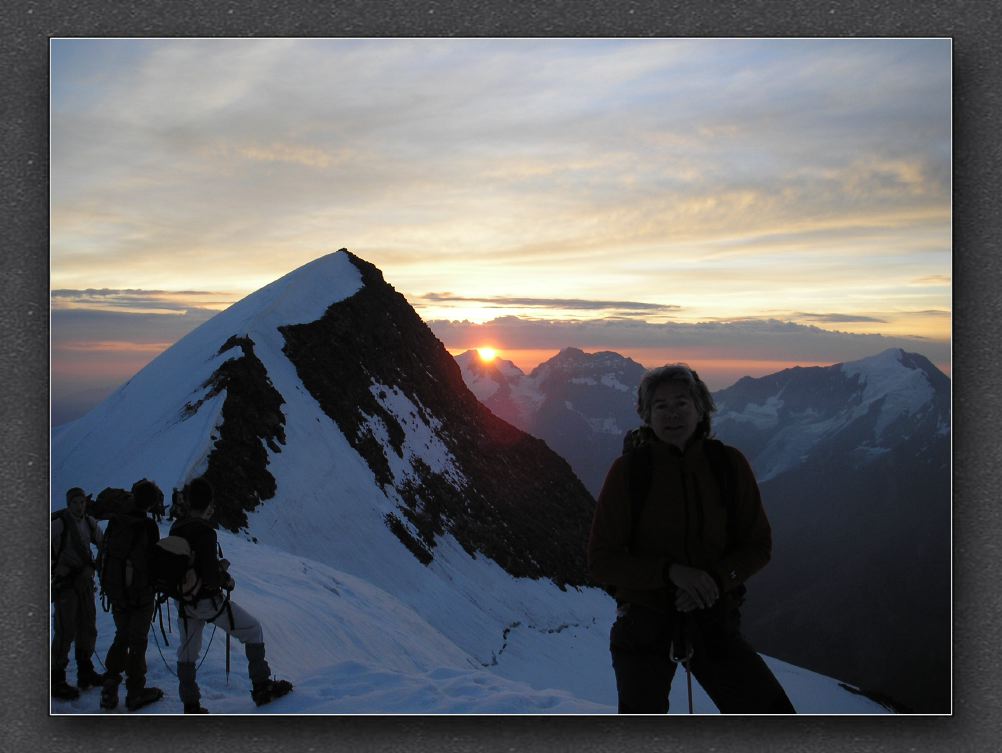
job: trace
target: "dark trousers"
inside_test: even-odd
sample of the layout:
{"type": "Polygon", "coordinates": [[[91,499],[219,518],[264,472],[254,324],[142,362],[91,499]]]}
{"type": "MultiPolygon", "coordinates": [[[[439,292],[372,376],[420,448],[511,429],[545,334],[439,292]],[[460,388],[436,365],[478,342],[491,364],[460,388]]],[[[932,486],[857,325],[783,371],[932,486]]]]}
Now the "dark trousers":
{"type": "Polygon", "coordinates": [[[73,644],[78,674],[82,671],[93,671],[92,657],[97,637],[95,595],[94,580],[90,577],[78,576],[74,581],[53,594],[53,607],[54,617],[51,656],[53,672],[65,676],[65,671],[68,665],[71,645],[73,644]]]}
{"type": "MultiPolygon", "coordinates": [[[[739,630],[740,616],[737,610],[721,601],[709,609],[695,612],[685,616],[693,651],[689,664],[692,673],[722,714],[776,713],[781,714],[796,713],[784,690],[762,659],[742,637],[739,630]]],[[[683,619],[677,612],[661,613],[637,605],[624,605],[611,631],[610,640],[613,665],[616,676],[620,714],[665,714],[669,707],[669,693],[677,665],[669,658],[669,648],[673,638],[678,636],[679,620],[683,619]]]]}
{"type": "Polygon", "coordinates": [[[115,637],[108,651],[105,662],[107,673],[118,677],[124,670],[126,676],[126,684],[127,692],[131,693],[141,690],[145,687],[147,669],[146,654],[149,628],[152,620],[155,605],[152,601],[147,605],[127,608],[113,605],[112,614],[116,629],[115,637]]]}

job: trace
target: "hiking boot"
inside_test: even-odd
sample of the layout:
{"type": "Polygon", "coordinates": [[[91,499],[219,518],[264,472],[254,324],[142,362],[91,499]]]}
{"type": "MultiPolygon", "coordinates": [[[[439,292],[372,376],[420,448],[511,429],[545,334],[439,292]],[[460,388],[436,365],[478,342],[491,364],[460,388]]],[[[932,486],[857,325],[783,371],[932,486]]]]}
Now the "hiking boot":
{"type": "Polygon", "coordinates": [[[134,711],[159,700],[165,695],[162,689],[154,687],[147,687],[137,691],[128,693],[126,697],[126,706],[129,711],[134,711]]]}
{"type": "Polygon", "coordinates": [[[255,683],[252,692],[252,698],[257,706],[264,705],[275,699],[283,696],[289,693],[293,688],[292,684],[288,681],[284,680],[273,680],[269,679],[259,683],[255,683]]]}
{"type": "Polygon", "coordinates": [[[85,690],[92,687],[102,686],[106,678],[106,674],[98,674],[92,668],[78,670],[77,675],[77,687],[81,690],[85,690]]]}
{"type": "Polygon", "coordinates": [[[51,692],[52,698],[63,700],[75,700],[79,698],[80,692],[78,688],[70,685],[64,680],[60,681],[53,681],[51,692]]]}
{"type": "Polygon", "coordinates": [[[118,705],[119,700],[118,691],[118,683],[114,684],[105,684],[102,689],[100,703],[100,708],[107,710],[115,709],[118,705]]]}
{"type": "Polygon", "coordinates": [[[184,705],[184,714],[207,714],[209,713],[207,709],[203,707],[197,701],[192,703],[188,703],[184,705]]]}

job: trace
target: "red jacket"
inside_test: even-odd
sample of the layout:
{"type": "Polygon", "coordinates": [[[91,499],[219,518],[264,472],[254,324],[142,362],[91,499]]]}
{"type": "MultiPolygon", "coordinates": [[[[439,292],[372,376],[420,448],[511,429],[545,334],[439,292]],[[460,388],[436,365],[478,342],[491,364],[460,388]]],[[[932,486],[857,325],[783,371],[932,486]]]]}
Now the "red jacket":
{"type": "Polygon", "coordinates": [[[684,452],[656,440],[652,442],[653,470],[649,493],[641,511],[634,551],[628,550],[632,527],[628,472],[629,456],[618,457],[611,467],[598,498],[588,548],[588,560],[592,577],[602,585],[615,586],[617,600],[645,605],[664,611],[673,601],[672,590],[664,579],[667,564],[680,563],[708,571],[717,581],[723,592],[731,591],[767,564],[771,555],[771,529],[762,506],[758,487],[748,462],[736,448],[725,447],[732,471],[735,500],[730,513],[723,500],[702,440],[693,441],[684,452]],[[729,527],[729,514],[736,516],[729,527]]]}

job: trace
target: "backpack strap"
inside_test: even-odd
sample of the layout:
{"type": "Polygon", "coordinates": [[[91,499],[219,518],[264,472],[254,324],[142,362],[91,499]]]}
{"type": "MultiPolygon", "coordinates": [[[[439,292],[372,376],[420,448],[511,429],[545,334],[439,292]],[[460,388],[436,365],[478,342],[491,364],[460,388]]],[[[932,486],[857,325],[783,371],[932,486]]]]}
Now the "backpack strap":
{"type": "Polygon", "coordinates": [[[709,438],[704,441],[704,452],[710,465],[712,474],[717,482],[719,487],[721,499],[727,511],[727,532],[729,543],[734,540],[737,528],[736,511],[737,504],[736,497],[737,482],[734,464],[726,445],[718,440],[709,438]]]}
{"type": "MultiPolygon", "coordinates": [[[[732,546],[737,539],[738,526],[737,513],[737,490],[738,486],[737,471],[731,452],[725,444],[716,439],[706,439],[704,443],[704,448],[714,476],[720,488],[720,495],[727,512],[727,534],[728,546],[732,546]]],[[[747,591],[747,586],[743,582],[730,592],[733,596],[735,606],[740,607],[744,602],[747,591]]]]}
{"type": "Polygon", "coordinates": [[[59,521],[61,525],[60,542],[56,552],[52,558],[52,562],[53,566],[57,564],[62,555],[65,550],[69,531],[65,512],[63,512],[54,519],[59,521]]]}
{"type": "Polygon", "coordinates": [[[63,520],[64,529],[69,527],[69,536],[81,560],[83,567],[94,567],[95,565],[90,548],[90,541],[84,541],[76,521],[72,521],[72,516],[68,510],[64,513],[63,520]]]}
{"type": "Polygon", "coordinates": [[[639,530],[639,521],[652,483],[653,463],[652,453],[650,445],[643,444],[628,453],[627,457],[628,467],[628,487],[631,507],[630,524],[630,534],[628,542],[628,550],[633,551],[636,545],[636,540],[639,530]]]}

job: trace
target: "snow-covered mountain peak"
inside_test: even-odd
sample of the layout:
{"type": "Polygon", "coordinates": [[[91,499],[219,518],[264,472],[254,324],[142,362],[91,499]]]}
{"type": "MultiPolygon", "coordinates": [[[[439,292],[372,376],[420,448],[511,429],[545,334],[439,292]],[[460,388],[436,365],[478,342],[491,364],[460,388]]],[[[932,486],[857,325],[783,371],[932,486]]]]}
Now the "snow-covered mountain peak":
{"type": "Polygon", "coordinates": [[[746,378],[715,394],[718,411],[713,423],[720,437],[741,447],[749,456],[762,482],[797,466],[818,448],[833,443],[857,454],[860,462],[867,463],[917,432],[919,423],[930,422],[932,432],[949,423],[949,380],[924,357],[893,348],[864,359],[828,367],[792,368],[758,379],[746,378]]]}
{"type": "Polygon", "coordinates": [[[346,248],[315,259],[257,290],[234,304],[212,320],[216,326],[237,329],[253,326],[275,328],[280,326],[309,323],[318,320],[331,304],[351,296],[363,286],[360,272],[352,263],[346,248]]]}
{"type": "Polygon", "coordinates": [[[936,395],[936,383],[943,384],[931,375],[936,371],[929,362],[920,355],[907,353],[898,347],[884,351],[874,356],[853,362],[842,364],[842,371],[847,377],[857,379],[862,388],[857,414],[870,410],[873,405],[879,402],[879,414],[874,431],[878,438],[883,436],[888,427],[896,421],[932,409],[936,395]]]}
{"type": "Polygon", "coordinates": [[[630,359],[612,351],[601,351],[593,353],[587,353],[576,347],[565,347],[557,355],[539,365],[529,375],[541,383],[553,375],[562,374],[573,372],[580,375],[586,372],[592,374],[599,372],[618,372],[632,365],[639,365],[630,359]]]}

